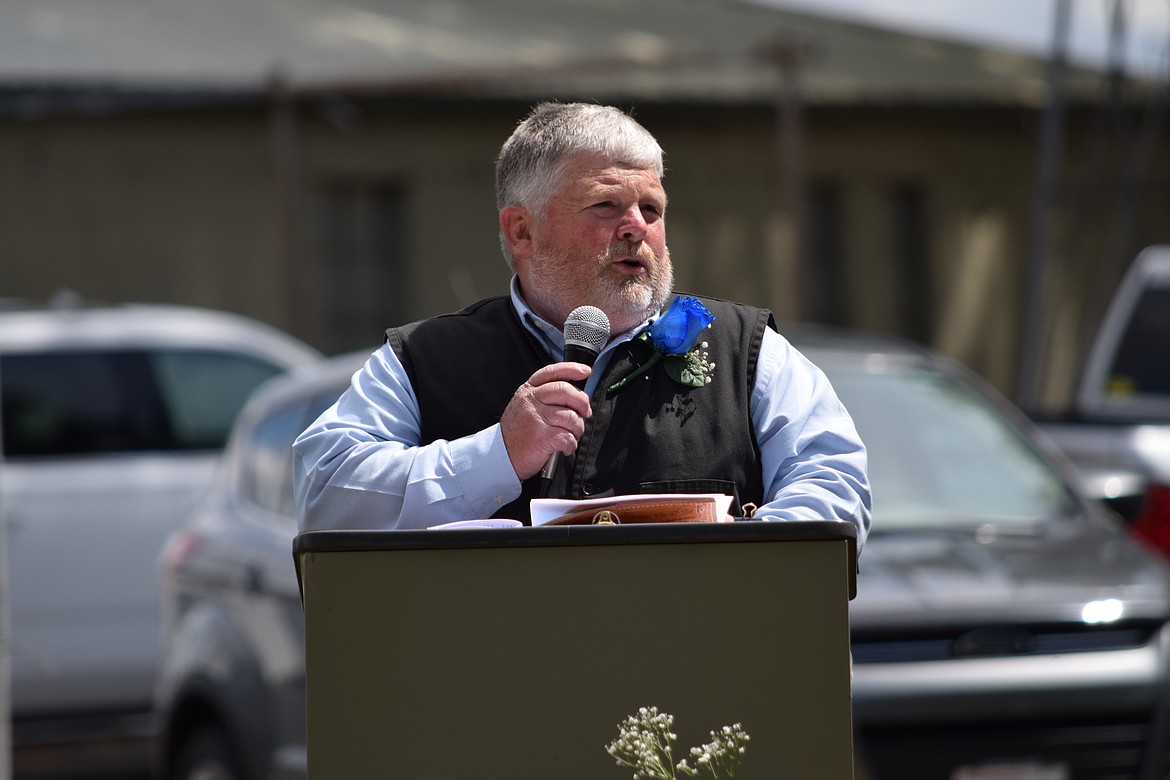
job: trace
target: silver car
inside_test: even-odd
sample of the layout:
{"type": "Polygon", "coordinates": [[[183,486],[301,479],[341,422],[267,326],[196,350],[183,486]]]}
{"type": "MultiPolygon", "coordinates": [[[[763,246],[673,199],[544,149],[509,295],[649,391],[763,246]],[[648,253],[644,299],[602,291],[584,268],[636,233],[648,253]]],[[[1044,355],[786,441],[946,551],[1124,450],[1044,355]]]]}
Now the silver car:
{"type": "Polygon", "coordinates": [[[324,360],[312,371],[272,380],[258,390],[238,417],[210,498],[168,542],[159,561],[162,580],[166,655],[156,700],[160,735],[156,776],[188,780],[267,780],[306,777],[304,623],[291,548],[297,529],[292,490],[291,443],[340,393],[368,355],[363,352],[324,360]]]}
{"type": "MultiPolygon", "coordinates": [[[[921,349],[875,338],[784,328],[786,335],[827,372],[868,444],[875,505],[872,532],[861,557],[857,597],[851,604],[857,777],[872,780],[1064,780],[1165,777],[1169,724],[1164,718],[1170,658],[1170,572],[1161,559],[1133,540],[1109,510],[1081,494],[1073,470],[1020,413],[969,372],[921,349]]],[[[291,500],[290,441],[341,392],[365,354],[324,362],[313,375],[274,380],[258,393],[238,420],[213,499],[169,543],[162,560],[168,653],[158,699],[161,776],[175,780],[304,777],[305,765],[303,622],[290,548],[297,529],[291,500]]]]}
{"type": "Polygon", "coordinates": [[[3,432],[2,509],[5,525],[11,668],[11,703],[16,775],[21,776],[27,755],[38,771],[57,764],[79,775],[96,770],[113,745],[136,747],[142,764],[147,753],[151,703],[161,652],[156,564],[164,541],[205,497],[233,419],[253,389],[268,378],[320,359],[316,351],[266,324],[225,313],[185,307],[136,305],[91,307],[75,303],[35,308],[8,305],[0,310],[0,426],[3,432]]]}

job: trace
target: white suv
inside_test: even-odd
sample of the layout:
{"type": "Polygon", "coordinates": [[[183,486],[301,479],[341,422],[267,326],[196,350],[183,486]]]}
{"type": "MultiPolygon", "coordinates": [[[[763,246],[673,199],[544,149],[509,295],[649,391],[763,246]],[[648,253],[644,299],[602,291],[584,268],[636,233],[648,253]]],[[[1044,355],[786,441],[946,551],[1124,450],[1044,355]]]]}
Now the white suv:
{"type": "Polygon", "coordinates": [[[265,379],[320,358],[314,350],[274,328],[231,314],[184,307],[135,305],[98,307],[69,305],[36,309],[0,308],[0,427],[3,443],[0,491],[7,565],[14,756],[18,777],[23,754],[34,754],[38,768],[48,761],[94,768],[95,747],[104,753],[127,738],[147,748],[150,701],[160,659],[159,602],[156,563],[163,541],[204,498],[230,426],[247,396],[265,379]]]}

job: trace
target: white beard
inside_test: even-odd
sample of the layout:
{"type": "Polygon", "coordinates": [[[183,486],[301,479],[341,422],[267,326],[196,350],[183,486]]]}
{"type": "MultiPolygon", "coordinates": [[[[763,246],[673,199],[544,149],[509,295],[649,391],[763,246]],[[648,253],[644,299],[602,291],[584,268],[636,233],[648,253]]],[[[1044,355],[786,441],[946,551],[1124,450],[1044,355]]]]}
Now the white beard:
{"type": "Polygon", "coordinates": [[[567,314],[579,305],[592,305],[602,309],[610,319],[612,332],[616,334],[633,328],[661,309],[673,291],[673,271],[668,251],[648,264],[648,275],[641,277],[616,278],[610,268],[614,257],[637,254],[646,257],[649,250],[635,246],[618,244],[593,261],[598,272],[592,280],[568,279],[557,270],[570,260],[537,255],[532,258],[533,273],[541,278],[540,290],[526,290],[530,305],[540,312],[560,318],[549,323],[559,326],[567,314]]]}

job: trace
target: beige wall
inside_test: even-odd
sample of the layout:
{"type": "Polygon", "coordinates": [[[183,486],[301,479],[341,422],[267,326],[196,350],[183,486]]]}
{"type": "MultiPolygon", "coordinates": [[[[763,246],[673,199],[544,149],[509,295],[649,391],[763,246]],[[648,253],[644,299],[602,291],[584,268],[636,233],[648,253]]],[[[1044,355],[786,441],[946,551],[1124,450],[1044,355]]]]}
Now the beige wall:
{"type": "MultiPolygon", "coordinates": [[[[314,243],[313,192],[319,183],[347,178],[401,182],[406,193],[408,269],[396,278],[385,326],[454,308],[505,289],[508,274],[497,246],[492,167],[497,148],[526,109],[522,104],[400,104],[353,106],[343,118],[314,106],[301,110],[292,142],[274,154],[272,115],[267,108],[0,122],[0,296],[44,298],[63,285],[97,299],[173,301],[233,310],[259,317],[322,346],[330,324],[319,304],[314,243]]],[[[845,301],[851,325],[896,333],[902,320],[891,284],[899,260],[893,256],[888,216],[890,187],[910,182],[923,188],[930,294],[921,302],[932,325],[931,345],[969,364],[1009,394],[1014,390],[1035,151],[1035,115],[1021,110],[817,109],[806,113],[805,166],[809,180],[838,182],[842,197],[845,301]]],[[[807,318],[801,277],[810,271],[784,252],[790,224],[777,214],[774,120],[771,111],[643,106],[636,113],[667,149],[668,225],[679,288],[770,306],[781,320],[807,318]]],[[[1087,309],[1086,275],[1116,282],[1117,269],[1057,274],[1063,323],[1087,309]]],[[[1050,359],[1052,395],[1059,396],[1084,346],[1062,326],[1050,359]]],[[[1141,213],[1132,240],[1168,240],[1170,213],[1164,195],[1141,213]]],[[[1109,223],[1098,208],[1075,225],[1103,222],[1080,235],[1105,236],[1109,223]]],[[[349,334],[354,345],[377,341],[379,332],[349,334]]],[[[1069,155],[1075,161],[1078,133],[1073,131],[1069,155]]]]}
{"type": "Polygon", "coordinates": [[[251,116],[193,114],[188,116],[143,116],[0,123],[0,295],[42,298],[61,286],[97,299],[174,301],[248,311],[264,319],[280,321],[286,314],[270,294],[275,258],[270,173],[264,127],[251,116]]]}
{"type": "Polygon", "coordinates": [[[500,144],[518,118],[508,111],[495,118],[479,114],[401,116],[378,113],[373,114],[359,126],[340,132],[320,122],[312,122],[304,135],[307,181],[341,175],[383,177],[404,182],[409,189],[410,253],[415,265],[409,307],[401,316],[412,318],[443,312],[501,290],[509,275],[498,246],[494,194],[494,160],[500,144]]]}

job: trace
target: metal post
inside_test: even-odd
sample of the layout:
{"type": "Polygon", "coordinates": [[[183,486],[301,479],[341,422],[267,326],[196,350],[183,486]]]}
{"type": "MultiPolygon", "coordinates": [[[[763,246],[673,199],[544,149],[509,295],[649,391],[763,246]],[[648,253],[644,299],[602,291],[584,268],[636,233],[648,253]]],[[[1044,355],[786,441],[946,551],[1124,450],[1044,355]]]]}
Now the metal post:
{"type": "Polygon", "coordinates": [[[1035,405],[1040,399],[1044,368],[1045,333],[1047,318],[1047,266],[1049,259],[1052,223],[1063,138],[1064,79],[1067,55],[1067,44],[1071,22],[1071,0],[1055,0],[1055,9],[1052,48],[1049,66],[1047,103],[1044,111],[1034,188],[1031,230],[1023,311],[1023,325],[1017,388],[1017,403],[1026,408],[1035,405]]]}
{"type": "MultiPolygon", "coordinates": [[[[10,780],[12,769],[11,713],[11,651],[12,643],[10,613],[9,582],[6,566],[0,566],[0,780],[10,780]]],[[[3,437],[3,420],[0,418],[0,561],[7,561],[7,535],[8,531],[3,488],[5,465],[5,458],[2,445],[3,437]]]]}
{"type": "Polygon", "coordinates": [[[302,258],[302,236],[301,219],[304,211],[301,199],[301,156],[299,118],[295,96],[281,72],[273,72],[268,83],[269,110],[269,140],[277,223],[277,247],[283,295],[285,306],[283,328],[306,340],[315,342],[320,335],[306,299],[306,270],[302,258]]]}
{"type": "MultiPolygon", "coordinates": [[[[808,53],[805,45],[793,38],[781,37],[769,50],[770,57],[778,68],[780,79],[776,99],[778,187],[782,216],[787,217],[789,230],[787,247],[789,275],[783,280],[778,267],[772,281],[773,286],[780,285],[791,290],[805,291],[806,218],[803,139],[804,135],[802,101],[799,89],[799,71],[808,53]]],[[[803,310],[791,311],[785,313],[786,318],[800,318],[815,313],[803,310]]],[[[792,296],[792,304],[799,306],[807,296],[799,294],[792,296]]],[[[782,258],[779,267],[785,266],[782,258]]]]}

